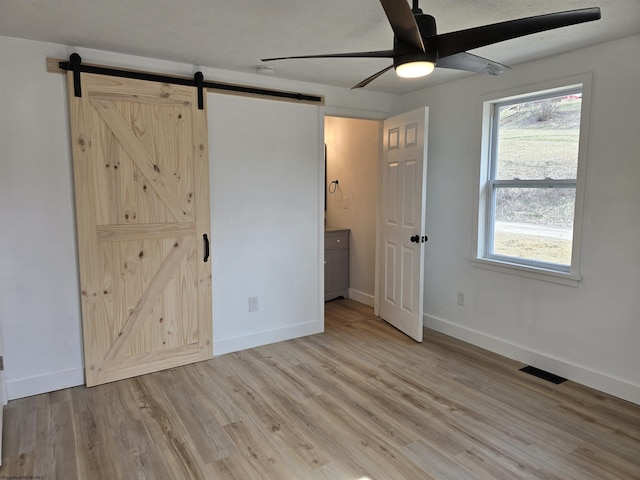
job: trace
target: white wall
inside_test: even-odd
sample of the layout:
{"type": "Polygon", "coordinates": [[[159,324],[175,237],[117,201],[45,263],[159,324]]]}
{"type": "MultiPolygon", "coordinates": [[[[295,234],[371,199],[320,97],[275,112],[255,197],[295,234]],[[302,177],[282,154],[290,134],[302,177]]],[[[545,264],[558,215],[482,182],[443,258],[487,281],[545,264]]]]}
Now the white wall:
{"type": "Polygon", "coordinates": [[[478,76],[403,96],[395,106],[397,113],[427,104],[431,115],[428,165],[427,230],[428,236],[426,267],[425,324],[449,334],[640,404],[640,347],[640,247],[640,153],[638,80],[640,76],[640,36],[625,39],[519,66],[499,77],[478,76]],[[481,97],[486,94],[574,75],[593,71],[592,98],[582,243],[581,270],[583,281],[577,288],[475,268],[468,260],[474,250],[471,242],[480,147],[481,97]],[[466,304],[463,308],[456,304],[457,292],[464,292],[466,304]]]}
{"type": "Polygon", "coordinates": [[[325,121],[325,141],[327,148],[327,183],[337,179],[339,183],[333,195],[327,192],[327,226],[350,228],[349,263],[349,296],[363,303],[373,306],[375,294],[375,251],[379,158],[381,150],[380,121],[326,116],[325,121]]]}
{"type": "Polygon", "coordinates": [[[318,107],[216,94],[208,94],[208,102],[211,187],[214,355],[323,331],[323,280],[320,275],[322,263],[323,207],[322,187],[324,175],[321,120],[318,107]],[[248,312],[248,298],[258,296],[259,311],[248,312]]]}
{"type": "MultiPolygon", "coordinates": [[[[275,79],[256,75],[241,74],[177,63],[0,36],[0,200],[0,318],[8,393],[10,399],[77,385],[83,383],[80,310],[76,256],[74,214],[65,77],[46,72],[46,57],[65,58],[77,51],[87,63],[97,63],[190,76],[197,70],[203,71],[205,79],[223,81],[324,95],[327,106],[322,109],[378,118],[391,108],[394,96],[275,79]]],[[[234,182],[225,187],[223,177],[212,177],[214,213],[223,201],[244,215],[237,224],[227,217],[213,219],[212,230],[221,244],[249,233],[246,221],[252,207],[259,208],[264,218],[280,224],[285,234],[295,233],[299,241],[308,242],[309,249],[294,252],[297,260],[319,246],[317,234],[322,222],[320,203],[313,212],[309,201],[316,202],[321,182],[319,174],[309,166],[310,158],[282,159],[282,150],[264,149],[260,158],[243,156],[227,157],[212,165],[212,175],[221,170],[234,182]],[[248,179],[259,171],[266,179],[274,180],[266,166],[277,165],[280,172],[286,169],[283,162],[290,162],[296,184],[286,181],[283,188],[291,188],[291,196],[282,189],[273,202],[261,203],[267,193],[257,182],[258,191],[249,197],[239,179],[246,174],[248,179]],[[293,228],[281,219],[287,210],[300,225],[293,228]],[[301,185],[305,186],[310,199],[301,199],[301,185]],[[319,181],[315,191],[312,181],[319,181]]],[[[291,274],[290,265],[275,274],[271,271],[274,262],[263,256],[242,257],[240,263],[225,264],[224,254],[214,246],[214,255],[222,256],[214,266],[214,286],[228,293],[225,277],[238,283],[240,275],[248,285],[241,293],[244,300],[214,293],[214,336],[214,348],[217,353],[261,342],[265,343],[317,328],[319,309],[315,300],[318,278],[308,272],[319,269],[312,263],[303,265],[305,282],[293,293],[289,283],[278,283],[291,274]],[[248,316],[247,295],[260,296],[260,311],[248,316]],[[287,313],[286,319],[273,314],[278,305],[287,313]],[[301,301],[310,301],[304,314],[300,313],[301,301]],[[274,279],[271,285],[265,286],[266,278],[274,279]],[[227,265],[228,271],[221,270],[218,264],[227,265]],[[291,304],[293,294],[300,297],[291,304]]],[[[286,120],[298,118],[322,139],[318,118],[279,107],[280,102],[271,101],[274,111],[271,122],[277,126],[279,114],[286,120]]],[[[235,118],[239,133],[226,128],[225,133],[246,135],[244,142],[249,144],[260,127],[258,123],[240,125],[235,118]]],[[[292,247],[287,243],[279,248],[273,231],[268,239],[274,258],[280,258],[292,247]]],[[[244,102],[236,102],[249,115],[263,113],[270,108],[257,99],[254,107],[246,107],[244,102]]],[[[237,106],[225,104],[230,117],[237,106]]],[[[219,117],[213,116],[212,124],[224,124],[219,117]]],[[[260,233],[265,234],[266,224],[260,224],[260,233]]]]}
{"type": "Polygon", "coordinates": [[[56,46],[0,39],[0,129],[0,320],[2,324],[4,358],[9,399],[83,382],[81,339],[71,162],[66,104],[66,81],[62,75],[47,74],[43,63],[47,54],[64,55],[63,49],[56,46]]]}

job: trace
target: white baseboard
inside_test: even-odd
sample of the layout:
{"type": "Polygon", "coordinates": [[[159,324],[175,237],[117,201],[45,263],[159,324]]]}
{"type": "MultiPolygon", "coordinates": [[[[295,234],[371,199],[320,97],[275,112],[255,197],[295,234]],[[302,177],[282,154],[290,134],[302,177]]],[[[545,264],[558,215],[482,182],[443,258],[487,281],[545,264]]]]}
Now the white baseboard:
{"type": "Polygon", "coordinates": [[[595,371],[513,343],[494,337],[473,329],[455,324],[443,319],[425,314],[424,319],[424,326],[509,358],[541,369],[620,398],[640,405],[640,386],[618,378],[595,371]]]}
{"type": "Polygon", "coordinates": [[[9,400],[40,394],[85,384],[83,367],[69,370],[9,381],[7,381],[7,395],[9,400]]]}
{"type": "Polygon", "coordinates": [[[349,298],[369,306],[373,307],[375,298],[373,295],[362,292],[358,290],[349,288],[348,293],[349,298]]]}
{"type": "MultiPolygon", "coordinates": [[[[214,355],[219,355],[304,336],[324,332],[324,321],[314,321],[233,338],[214,341],[214,355]]],[[[81,367],[65,371],[14,380],[6,382],[8,400],[16,399],[76,386],[85,384],[84,371],[81,367]]]]}
{"type": "Polygon", "coordinates": [[[324,331],[324,320],[319,321],[314,321],[296,325],[278,328],[256,333],[214,341],[213,348],[214,357],[215,356],[278,342],[309,335],[320,333],[324,331]]]}

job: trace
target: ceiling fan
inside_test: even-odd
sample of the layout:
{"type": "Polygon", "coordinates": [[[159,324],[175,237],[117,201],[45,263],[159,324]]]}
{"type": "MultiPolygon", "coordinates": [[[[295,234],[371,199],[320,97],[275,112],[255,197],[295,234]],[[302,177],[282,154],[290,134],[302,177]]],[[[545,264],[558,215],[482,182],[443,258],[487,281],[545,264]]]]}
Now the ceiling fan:
{"type": "Polygon", "coordinates": [[[392,68],[395,68],[397,75],[406,78],[415,78],[430,74],[436,66],[446,68],[497,75],[503,72],[506,66],[488,59],[471,54],[465,51],[515,38],[553,29],[600,19],[600,9],[596,7],[572,10],[518,19],[437,35],[435,18],[422,12],[418,5],[418,0],[414,0],[411,9],[406,0],[380,0],[382,6],[394,32],[393,50],[311,55],[271,58],[261,59],[265,61],[310,58],[393,58],[393,64],[363,80],[351,88],[362,88],[392,68]]]}

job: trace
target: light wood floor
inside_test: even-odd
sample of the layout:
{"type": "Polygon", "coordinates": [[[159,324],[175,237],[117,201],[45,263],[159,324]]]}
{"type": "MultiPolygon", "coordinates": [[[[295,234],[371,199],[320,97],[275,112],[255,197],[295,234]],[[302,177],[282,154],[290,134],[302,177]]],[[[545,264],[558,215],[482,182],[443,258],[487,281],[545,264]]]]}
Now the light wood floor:
{"type": "Polygon", "coordinates": [[[428,330],[423,344],[417,344],[372,315],[371,309],[351,300],[326,303],[326,333],[226,355],[205,362],[88,389],[80,387],[13,401],[5,408],[4,455],[0,478],[39,476],[47,480],[182,479],[320,479],[343,480],[386,479],[558,479],[567,480],[640,479],[640,407],[571,382],[555,385],[518,371],[522,365],[428,330]]]}

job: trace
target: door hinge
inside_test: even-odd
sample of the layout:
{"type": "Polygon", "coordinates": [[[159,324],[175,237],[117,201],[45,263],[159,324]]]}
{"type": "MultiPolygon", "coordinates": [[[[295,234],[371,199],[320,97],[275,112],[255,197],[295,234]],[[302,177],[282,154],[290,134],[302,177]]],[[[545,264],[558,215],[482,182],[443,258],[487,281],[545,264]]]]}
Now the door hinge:
{"type": "Polygon", "coordinates": [[[3,356],[0,356],[0,371],[4,371],[4,367],[3,356]]]}

